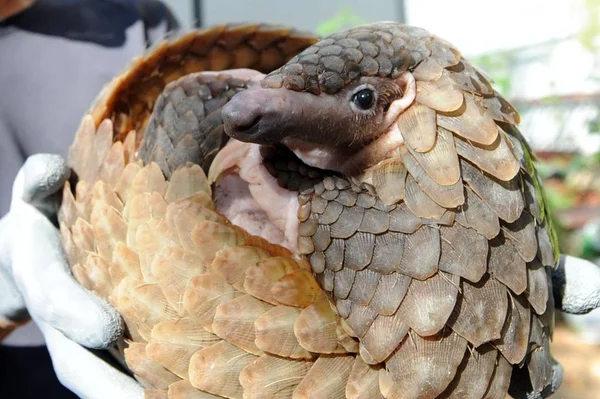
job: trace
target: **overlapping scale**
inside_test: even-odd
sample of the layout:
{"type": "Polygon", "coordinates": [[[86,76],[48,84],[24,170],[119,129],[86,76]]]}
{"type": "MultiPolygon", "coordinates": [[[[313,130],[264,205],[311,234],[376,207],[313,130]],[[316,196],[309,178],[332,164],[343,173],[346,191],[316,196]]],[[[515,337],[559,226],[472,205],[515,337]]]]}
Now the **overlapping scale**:
{"type": "Polygon", "coordinates": [[[439,269],[446,272],[458,275],[472,282],[478,282],[487,270],[488,257],[488,240],[473,229],[463,227],[459,224],[456,224],[451,227],[444,226],[440,227],[440,236],[441,248],[439,262],[439,269]]]}
{"type": "Polygon", "coordinates": [[[414,151],[407,147],[419,164],[434,181],[441,185],[453,185],[460,179],[461,173],[455,141],[453,134],[448,130],[438,127],[437,134],[437,138],[432,149],[426,152],[420,152],[414,151]]]}
{"type": "Polygon", "coordinates": [[[364,362],[359,355],[355,360],[346,386],[345,397],[349,399],[383,399],[383,398],[379,385],[379,369],[371,366],[364,362]]]}
{"type": "Polygon", "coordinates": [[[291,360],[279,357],[267,355],[263,355],[258,359],[242,370],[239,377],[241,385],[244,389],[244,395],[251,397],[290,398],[299,384],[310,370],[314,363],[308,360],[291,360]]]}
{"type": "Polygon", "coordinates": [[[397,312],[408,325],[421,336],[430,336],[435,334],[444,328],[456,304],[459,287],[459,276],[440,271],[435,276],[423,281],[413,279],[406,295],[397,312]]]}
{"type": "Polygon", "coordinates": [[[481,399],[486,392],[490,380],[495,369],[498,353],[491,345],[487,345],[473,350],[473,352],[467,352],[458,368],[456,376],[443,393],[437,397],[441,399],[452,398],[477,399],[481,399]]]}
{"type": "Polygon", "coordinates": [[[471,162],[476,165],[482,170],[502,181],[509,181],[515,177],[521,167],[507,143],[504,132],[501,132],[491,144],[487,145],[482,145],[470,142],[457,137],[455,138],[456,150],[459,156],[471,162]]]}
{"type": "Polygon", "coordinates": [[[464,189],[462,180],[460,178],[456,183],[449,185],[441,185],[432,179],[419,164],[409,151],[405,150],[405,147],[401,147],[401,155],[408,171],[417,182],[420,188],[435,202],[439,205],[446,208],[453,208],[463,204],[465,199],[463,193],[464,189]]]}
{"type": "Polygon", "coordinates": [[[437,80],[433,82],[429,81],[420,81],[417,85],[417,92],[416,101],[421,104],[438,111],[449,112],[456,111],[463,103],[464,99],[462,91],[457,87],[449,75],[447,71],[442,71],[441,77],[437,80]]]}
{"type": "Polygon", "coordinates": [[[369,364],[376,364],[384,361],[392,354],[409,331],[409,325],[404,321],[401,313],[398,312],[390,316],[378,315],[370,326],[368,330],[361,339],[360,350],[361,357],[369,364]]]}
{"type": "Polygon", "coordinates": [[[412,150],[419,152],[426,152],[431,150],[435,146],[437,135],[436,113],[433,109],[421,104],[415,104],[400,116],[396,124],[406,143],[412,150]]]}
{"type": "Polygon", "coordinates": [[[462,178],[475,193],[503,220],[509,223],[516,221],[520,216],[525,206],[522,192],[517,177],[507,182],[500,181],[482,171],[467,161],[461,161],[462,178]]]}
{"type": "Polygon", "coordinates": [[[506,322],[508,311],[508,295],[505,286],[487,275],[482,279],[474,283],[463,280],[461,287],[461,294],[449,320],[449,326],[458,334],[469,341],[475,348],[485,343],[501,338],[502,329],[506,322]]]}
{"type": "Polygon", "coordinates": [[[528,348],[528,342],[531,322],[530,315],[530,307],[526,300],[521,296],[515,296],[511,294],[509,297],[509,312],[501,334],[501,338],[493,342],[494,345],[507,360],[512,364],[517,364],[521,362],[526,355],[528,348]]]}
{"type": "Polygon", "coordinates": [[[498,137],[499,128],[490,116],[488,115],[479,98],[465,93],[465,109],[463,113],[459,115],[445,115],[442,113],[437,113],[437,124],[441,127],[453,132],[461,138],[467,141],[471,141],[483,145],[492,145],[498,137]]]}
{"type": "Polygon", "coordinates": [[[459,366],[464,357],[468,342],[450,330],[446,331],[431,337],[422,337],[417,334],[411,334],[406,337],[400,347],[387,363],[387,370],[395,384],[395,390],[405,398],[434,398],[443,392],[456,375],[459,366]]]}

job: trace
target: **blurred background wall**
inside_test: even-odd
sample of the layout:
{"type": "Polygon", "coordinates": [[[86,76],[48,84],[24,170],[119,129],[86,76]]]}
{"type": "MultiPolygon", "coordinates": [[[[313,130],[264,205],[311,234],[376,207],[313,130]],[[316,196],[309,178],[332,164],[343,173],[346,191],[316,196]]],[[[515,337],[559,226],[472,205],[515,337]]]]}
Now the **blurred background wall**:
{"type": "MultiPolygon", "coordinates": [[[[284,24],[323,35],[359,24],[388,20],[392,20],[422,27],[456,45],[468,59],[482,69],[493,79],[496,89],[509,99],[521,113],[522,121],[520,128],[540,160],[539,167],[557,229],[562,252],[595,260],[600,266],[600,0],[505,0],[501,1],[461,0],[446,1],[436,0],[299,0],[295,1],[267,0],[166,0],[186,28],[236,22],[270,22],[284,24]]],[[[566,369],[565,381],[556,398],[600,399],[600,310],[585,316],[559,316],[552,351],[566,369]]]]}

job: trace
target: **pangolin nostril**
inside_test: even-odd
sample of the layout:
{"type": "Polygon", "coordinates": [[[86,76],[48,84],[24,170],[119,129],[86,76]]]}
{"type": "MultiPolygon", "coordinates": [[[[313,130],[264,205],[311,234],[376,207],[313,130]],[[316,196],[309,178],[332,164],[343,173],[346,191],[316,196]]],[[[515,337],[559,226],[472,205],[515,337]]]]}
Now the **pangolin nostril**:
{"type": "Polygon", "coordinates": [[[238,134],[250,133],[253,127],[257,125],[262,117],[261,107],[255,103],[238,101],[235,97],[222,108],[221,114],[224,125],[225,131],[228,135],[236,136],[238,134]]]}
{"type": "Polygon", "coordinates": [[[236,130],[241,131],[246,131],[250,130],[254,126],[258,125],[262,117],[262,115],[258,114],[254,116],[254,119],[246,118],[243,121],[243,122],[235,126],[236,130]]]}
{"type": "Polygon", "coordinates": [[[244,114],[240,112],[235,112],[230,114],[230,119],[227,123],[236,131],[244,131],[248,130],[258,123],[261,118],[261,114],[244,114]]]}

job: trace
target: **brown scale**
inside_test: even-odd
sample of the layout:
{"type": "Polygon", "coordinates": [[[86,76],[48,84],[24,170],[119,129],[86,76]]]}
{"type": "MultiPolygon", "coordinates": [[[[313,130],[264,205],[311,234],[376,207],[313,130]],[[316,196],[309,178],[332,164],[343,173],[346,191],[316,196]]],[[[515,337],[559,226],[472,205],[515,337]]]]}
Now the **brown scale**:
{"type": "Polygon", "coordinates": [[[285,28],[253,25],[219,27],[193,33],[158,47],[107,86],[80,126],[69,159],[79,180],[66,185],[59,217],[63,243],[77,280],[107,300],[123,314],[128,330],[124,360],[147,391],[146,397],[193,398],[229,397],[468,398],[505,398],[513,370],[528,373],[533,387],[540,392],[551,380],[551,359],[547,345],[552,333],[553,307],[549,268],[555,263],[548,222],[541,217],[544,205],[534,189],[538,180],[524,155],[528,150],[515,126],[519,115],[452,46],[421,29],[394,24],[376,24],[336,34],[312,46],[316,39],[285,28]],[[394,77],[409,69],[417,81],[417,104],[396,121],[408,138],[398,155],[365,171],[361,181],[308,168],[282,152],[267,158],[266,166],[282,186],[299,190],[299,257],[242,231],[216,212],[204,170],[225,142],[217,109],[247,84],[235,79],[194,75],[176,81],[159,97],[167,83],[196,71],[244,67],[271,72],[261,85],[320,93],[334,93],[359,76],[394,77]]]}

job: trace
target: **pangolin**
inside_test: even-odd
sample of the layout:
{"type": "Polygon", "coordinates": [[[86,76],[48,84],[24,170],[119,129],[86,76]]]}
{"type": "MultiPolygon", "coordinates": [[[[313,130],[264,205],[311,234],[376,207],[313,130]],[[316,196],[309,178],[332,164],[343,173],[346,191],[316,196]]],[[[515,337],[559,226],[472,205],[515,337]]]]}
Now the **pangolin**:
{"type": "Polygon", "coordinates": [[[128,368],[145,387],[148,398],[505,398],[512,380],[525,381],[533,393],[551,390],[554,362],[549,351],[554,312],[550,274],[557,261],[557,248],[531,151],[517,127],[519,114],[452,45],[420,28],[394,23],[376,23],[347,30],[322,39],[275,25],[227,25],[196,32],[165,43],[138,60],[103,91],[82,122],[70,152],[73,179],[65,185],[59,217],[63,244],[76,280],[119,309],[128,329],[121,349],[128,368]]]}

